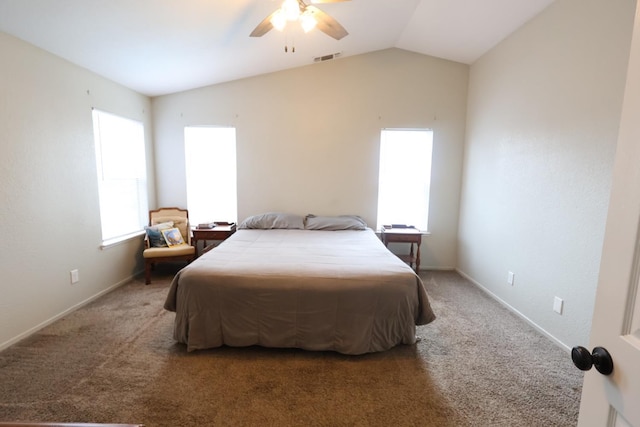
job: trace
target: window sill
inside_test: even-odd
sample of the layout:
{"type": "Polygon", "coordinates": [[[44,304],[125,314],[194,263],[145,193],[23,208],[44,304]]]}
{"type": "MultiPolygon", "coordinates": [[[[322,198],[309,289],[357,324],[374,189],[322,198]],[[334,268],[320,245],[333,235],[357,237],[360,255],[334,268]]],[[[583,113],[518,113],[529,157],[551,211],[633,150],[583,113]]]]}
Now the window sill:
{"type": "Polygon", "coordinates": [[[104,250],[127,242],[131,240],[139,237],[145,234],[145,230],[141,230],[136,232],[110,239],[104,240],[100,246],[100,249],[104,250]]]}

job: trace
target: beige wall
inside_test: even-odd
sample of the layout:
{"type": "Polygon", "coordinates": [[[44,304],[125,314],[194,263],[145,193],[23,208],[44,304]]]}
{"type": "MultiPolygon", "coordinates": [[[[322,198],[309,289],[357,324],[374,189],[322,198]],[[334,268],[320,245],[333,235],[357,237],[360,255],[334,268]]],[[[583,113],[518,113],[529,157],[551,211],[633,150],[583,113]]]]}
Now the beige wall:
{"type": "Polygon", "coordinates": [[[150,100],[146,98],[5,34],[0,33],[0,201],[0,234],[4,241],[0,248],[0,350],[67,311],[132,276],[141,266],[140,256],[141,238],[104,250],[99,249],[101,239],[91,106],[145,122],[147,141],[151,156],[150,100]],[[71,269],[79,269],[80,282],[70,285],[71,269]]]}
{"type": "MultiPolygon", "coordinates": [[[[395,49],[391,49],[313,65],[156,98],[152,100],[156,140],[159,204],[186,206],[183,128],[188,125],[223,125],[237,127],[238,206],[239,218],[268,211],[284,211],[301,214],[359,214],[375,228],[377,204],[377,172],[380,129],[386,127],[411,127],[434,128],[434,143],[430,222],[431,233],[423,245],[422,267],[453,268],[456,264],[456,237],[466,102],[468,66],[395,49]]],[[[226,159],[211,159],[212,167],[226,159]]]]}
{"type": "Polygon", "coordinates": [[[584,345],[588,342],[609,194],[633,20],[634,0],[559,0],[471,66],[464,171],[459,233],[459,269],[504,302],[565,346],[584,345]],[[558,316],[552,309],[555,295],[565,300],[564,313],[558,316]],[[507,284],[508,270],[515,273],[514,287],[507,284]]]}

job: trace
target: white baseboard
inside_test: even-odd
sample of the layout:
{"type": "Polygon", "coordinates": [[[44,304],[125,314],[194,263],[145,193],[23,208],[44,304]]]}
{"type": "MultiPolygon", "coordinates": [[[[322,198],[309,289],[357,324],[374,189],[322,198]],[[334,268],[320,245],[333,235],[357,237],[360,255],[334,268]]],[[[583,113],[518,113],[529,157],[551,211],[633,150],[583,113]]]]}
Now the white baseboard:
{"type": "Polygon", "coordinates": [[[571,353],[571,348],[559,340],[554,336],[516,309],[500,298],[478,282],[462,271],[456,268],[455,271],[462,276],[503,306],[529,324],[549,339],[555,344],[568,353],[571,353]]]}
{"type": "Polygon", "coordinates": [[[45,327],[84,306],[94,301],[102,296],[127,283],[128,283],[141,273],[136,273],[86,299],[78,303],[73,306],[35,326],[13,338],[0,344],[0,351],[1,351],[22,340],[37,332],[45,327]]]}

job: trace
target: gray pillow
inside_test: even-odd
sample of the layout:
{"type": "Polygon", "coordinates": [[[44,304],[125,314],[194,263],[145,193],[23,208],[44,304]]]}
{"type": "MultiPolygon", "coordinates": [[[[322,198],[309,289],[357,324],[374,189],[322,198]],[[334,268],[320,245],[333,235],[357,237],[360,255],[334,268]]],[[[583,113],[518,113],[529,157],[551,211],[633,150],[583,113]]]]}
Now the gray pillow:
{"type": "Polygon", "coordinates": [[[274,213],[267,213],[251,216],[245,219],[238,227],[240,229],[304,229],[304,218],[300,215],[272,212],[274,213]]]}
{"type": "Polygon", "coordinates": [[[305,229],[312,230],[326,230],[330,231],[345,230],[365,230],[367,226],[366,222],[358,216],[352,215],[330,216],[318,216],[310,214],[305,219],[305,229]]]}

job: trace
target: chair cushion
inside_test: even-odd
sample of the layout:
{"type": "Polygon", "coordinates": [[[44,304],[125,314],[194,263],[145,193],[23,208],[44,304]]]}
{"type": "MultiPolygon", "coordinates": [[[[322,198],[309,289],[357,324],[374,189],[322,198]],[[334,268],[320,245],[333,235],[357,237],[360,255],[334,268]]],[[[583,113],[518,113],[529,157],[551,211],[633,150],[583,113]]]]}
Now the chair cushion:
{"type": "Polygon", "coordinates": [[[162,247],[154,247],[143,250],[143,257],[148,259],[149,258],[170,257],[175,256],[182,256],[195,255],[195,247],[190,245],[181,245],[177,246],[160,248],[162,247]]]}

